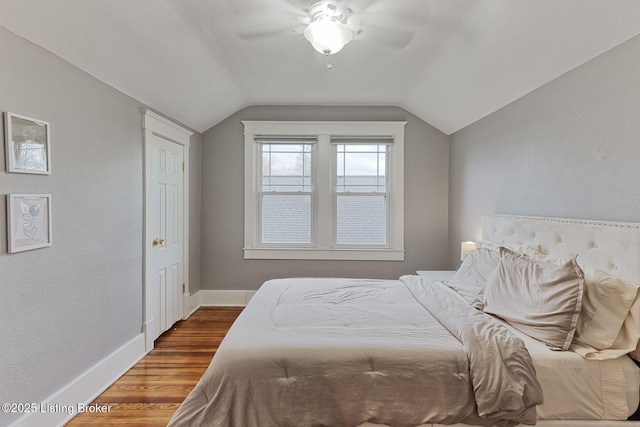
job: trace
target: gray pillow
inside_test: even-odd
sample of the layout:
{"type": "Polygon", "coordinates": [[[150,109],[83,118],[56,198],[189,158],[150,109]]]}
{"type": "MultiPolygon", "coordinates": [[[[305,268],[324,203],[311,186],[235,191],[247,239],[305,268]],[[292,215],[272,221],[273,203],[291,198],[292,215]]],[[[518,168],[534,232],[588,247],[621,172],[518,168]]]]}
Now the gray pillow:
{"type": "Polygon", "coordinates": [[[519,255],[505,248],[500,248],[501,259],[498,266],[488,281],[483,294],[478,297],[484,305],[483,311],[498,316],[524,333],[545,343],[554,350],[568,350],[575,332],[584,290],[584,280],[582,271],[574,259],[565,262],[561,265],[536,260],[523,255],[519,255]]]}

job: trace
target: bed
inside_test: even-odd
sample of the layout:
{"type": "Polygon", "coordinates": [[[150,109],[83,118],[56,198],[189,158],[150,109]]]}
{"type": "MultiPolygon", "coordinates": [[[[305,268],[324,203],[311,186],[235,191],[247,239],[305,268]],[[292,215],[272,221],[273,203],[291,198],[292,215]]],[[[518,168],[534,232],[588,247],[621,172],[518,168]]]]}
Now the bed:
{"type": "MultiPolygon", "coordinates": [[[[640,224],[494,215],[483,217],[482,243],[473,257],[466,261],[451,282],[432,282],[420,276],[407,275],[395,280],[317,278],[269,280],[260,288],[224,339],[205,374],[171,419],[170,426],[333,426],[337,427],[474,425],[505,426],[536,424],[546,426],[638,426],[639,422],[625,420],[639,405],[640,371],[629,355],[639,356],[640,302],[636,295],[640,277],[640,224]],[[541,282],[554,284],[539,291],[553,294],[562,289],[560,306],[550,318],[527,313],[524,319],[519,318],[524,309],[508,310],[538,295],[526,295],[527,289],[503,293],[511,271],[530,272],[530,265],[546,267],[541,282]],[[591,278],[606,274],[608,287],[601,297],[612,299],[615,311],[624,297],[628,313],[608,315],[607,305],[598,305],[591,278]],[[613,335],[616,340],[608,347],[591,348],[590,335],[602,340],[613,335]],[[560,282],[546,279],[547,269],[570,278],[560,282]],[[482,254],[499,257],[490,269],[482,254]],[[625,296],[614,289],[623,279],[627,290],[625,296]],[[606,331],[595,320],[606,312],[606,331]],[[484,282],[475,295],[478,276],[484,282]]],[[[534,311],[538,306],[534,300],[529,307],[534,311]]]]}

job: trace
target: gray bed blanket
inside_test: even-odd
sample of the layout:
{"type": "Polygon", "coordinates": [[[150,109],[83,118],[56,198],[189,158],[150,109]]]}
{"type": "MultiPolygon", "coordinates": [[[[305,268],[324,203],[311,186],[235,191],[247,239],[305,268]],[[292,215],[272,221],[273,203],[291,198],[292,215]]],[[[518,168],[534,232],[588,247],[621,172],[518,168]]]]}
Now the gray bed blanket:
{"type": "Polygon", "coordinates": [[[529,355],[521,340],[489,316],[472,308],[445,288],[416,276],[405,276],[398,281],[342,279],[279,279],[266,282],[256,294],[230,330],[202,378],[171,419],[170,426],[260,427],[301,427],[310,426],[354,427],[367,422],[397,427],[417,426],[428,423],[510,426],[520,423],[535,424],[535,405],[542,403],[542,396],[529,355]]]}

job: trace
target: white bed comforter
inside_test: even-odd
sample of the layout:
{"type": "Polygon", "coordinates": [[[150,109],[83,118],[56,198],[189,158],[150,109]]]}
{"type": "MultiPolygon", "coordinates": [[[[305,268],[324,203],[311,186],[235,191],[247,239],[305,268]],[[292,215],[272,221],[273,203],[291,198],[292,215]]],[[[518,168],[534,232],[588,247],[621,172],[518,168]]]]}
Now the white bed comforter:
{"type": "Polygon", "coordinates": [[[256,294],[228,333],[203,377],[175,414],[169,426],[303,427],[308,426],[353,427],[367,422],[392,426],[416,426],[428,423],[512,426],[518,423],[535,424],[535,405],[542,404],[542,393],[529,355],[521,340],[491,317],[470,307],[440,286],[417,276],[405,276],[399,281],[340,279],[282,279],[266,282],[256,294]]]}

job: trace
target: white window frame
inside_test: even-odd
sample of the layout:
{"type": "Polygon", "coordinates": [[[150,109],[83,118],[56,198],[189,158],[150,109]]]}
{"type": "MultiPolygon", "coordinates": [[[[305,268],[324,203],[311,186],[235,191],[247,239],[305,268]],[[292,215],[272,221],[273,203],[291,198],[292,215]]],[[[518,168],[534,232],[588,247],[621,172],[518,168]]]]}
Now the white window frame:
{"type": "MultiPolygon", "coordinates": [[[[385,194],[387,198],[386,208],[387,226],[385,238],[386,244],[352,245],[342,243],[338,243],[338,230],[337,226],[332,227],[333,239],[333,248],[351,248],[355,249],[360,248],[391,248],[390,238],[391,232],[390,202],[391,198],[390,183],[390,175],[386,172],[394,169],[391,165],[390,161],[391,149],[387,149],[385,163],[385,192],[342,192],[338,191],[337,178],[338,177],[337,170],[338,145],[350,145],[350,142],[334,142],[332,138],[332,161],[331,165],[332,187],[333,219],[335,222],[338,217],[338,196],[343,195],[348,195],[356,197],[385,194]]],[[[371,136],[362,138],[362,143],[369,145],[375,145],[381,143],[371,136]]],[[[390,139],[386,136],[385,140],[390,139]]]]}
{"type": "Polygon", "coordinates": [[[245,208],[244,259],[333,260],[404,261],[404,133],[405,121],[247,121],[242,121],[244,128],[245,158],[245,208]],[[264,247],[260,245],[258,186],[260,172],[256,137],[278,137],[313,136],[317,137],[314,165],[314,193],[312,219],[313,233],[315,237],[313,247],[304,246],[296,247],[264,247]],[[388,160],[390,168],[388,180],[389,188],[389,214],[388,245],[381,247],[377,246],[365,247],[348,247],[334,245],[334,181],[335,169],[334,152],[331,142],[331,136],[352,137],[393,137],[393,143],[389,151],[388,160]]]}

